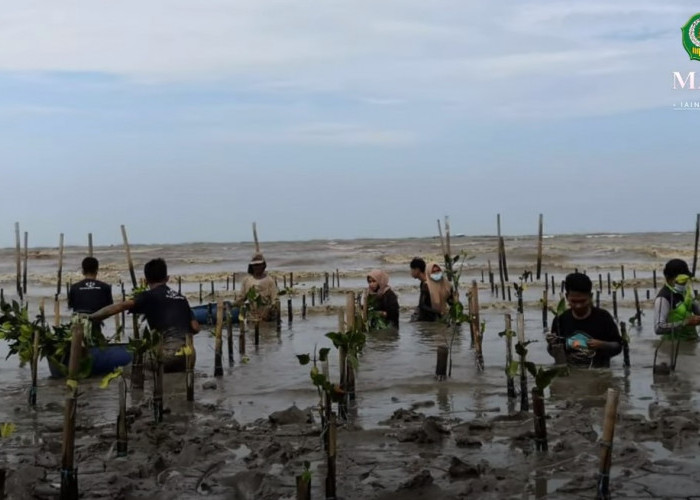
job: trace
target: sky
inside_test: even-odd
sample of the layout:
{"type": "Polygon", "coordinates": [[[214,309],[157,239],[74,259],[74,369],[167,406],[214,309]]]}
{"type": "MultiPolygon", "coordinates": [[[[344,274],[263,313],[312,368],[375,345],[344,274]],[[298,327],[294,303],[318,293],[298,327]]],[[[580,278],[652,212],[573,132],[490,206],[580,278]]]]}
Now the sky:
{"type": "Polygon", "coordinates": [[[29,232],[30,246],[57,246],[59,233],[65,233],[66,244],[84,244],[92,231],[96,245],[121,242],[120,224],[125,224],[132,243],[222,242],[251,241],[251,223],[256,220],[261,240],[287,240],[427,236],[436,234],[436,219],[449,214],[453,233],[494,234],[499,212],[504,234],[535,234],[541,212],[546,233],[694,231],[700,181],[694,130],[700,125],[700,110],[676,110],[683,102],[700,102],[691,89],[673,89],[673,72],[700,71],[700,61],[691,61],[682,46],[680,29],[700,8],[691,1],[599,0],[435,0],[255,0],[43,1],[5,2],[0,12],[0,169],[4,188],[0,197],[0,246],[14,246],[14,222],[29,232]]]}

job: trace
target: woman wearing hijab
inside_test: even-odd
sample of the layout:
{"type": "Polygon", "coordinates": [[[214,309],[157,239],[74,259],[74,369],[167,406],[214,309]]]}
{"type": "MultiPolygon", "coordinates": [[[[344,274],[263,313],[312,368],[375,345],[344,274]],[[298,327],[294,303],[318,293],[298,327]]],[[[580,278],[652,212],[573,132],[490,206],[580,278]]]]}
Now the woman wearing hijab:
{"type": "Polygon", "coordinates": [[[426,282],[429,293],[430,304],[425,303],[420,305],[421,308],[426,309],[436,315],[434,320],[438,320],[447,313],[449,309],[449,305],[452,301],[453,290],[452,286],[444,274],[440,265],[435,262],[430,262],[426,267],[426,271],[427,277],[426,282]]]}
{"type": "Polygon", "coordinates": [[[399,325],[399,306],[397,297],[395,293],[389,286],[389,275],[384,271],[377,269],[370,272],[367,276],[368,288],[368,304],[373,310],[378,312],[386,321],[391,326],[398,329],[399,325]]]}
{"type": "Polygon", "coordinates": [[[256,253],[253,257],[248,267],[248,274],[243,280],[240,298],[234,304],[240,306],[245,302],[248,292],[254,287],[262,300],[262,305],[260,308],[254,307],[251,312],[253,316],[263,321],[275,321],[277,316],[276,303],[278,295],[277,286],[273,278],[266,273],[266,261],[261,253],[256,253]]]}

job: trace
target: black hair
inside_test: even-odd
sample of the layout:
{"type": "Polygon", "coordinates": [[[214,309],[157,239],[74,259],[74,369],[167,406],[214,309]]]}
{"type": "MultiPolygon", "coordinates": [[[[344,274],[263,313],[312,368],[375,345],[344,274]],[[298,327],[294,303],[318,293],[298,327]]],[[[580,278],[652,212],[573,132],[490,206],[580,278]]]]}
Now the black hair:
{"type": "Polygon", "coordinates": [[[663,273],[666,279],[670,280],[675,278],[679,275],[683,274],[690,275],[691,273],[689,269],[688,265],[684,260],[680,259],[670,259],[666,264],[663,270],[663,273]]]}
{"type": "Polygon", "coordinates": [[[421,258],[417,257],[412,259],[410,263],[410,268],[413,269],[418,269],[419,271],[424,273],[426,269],[426,264],[424,260],[421,258]]]}
{"type": "Polygon", "coordinates": [[[165,281],[167,278],[167,265],[165,261],[161,258],[157,258],[150,261],[145,264],[144,269],[144,273],[147,283],[157,283],[165,281]]]}
{"type": "Polygon", "coordinates": [[[577,292],[591,294],[593,286],[590,278],[586,274],[574,272],[567,275],[565,279],[565,289],[567,293],[572,292],[577,292]]]}
{"type": "Polygon", "coordinates": [[[97,259],[93,257],[89,256],[84,258],[81,265],[83,274],[97,274],[99,267],[99,263],[97,259]]]}

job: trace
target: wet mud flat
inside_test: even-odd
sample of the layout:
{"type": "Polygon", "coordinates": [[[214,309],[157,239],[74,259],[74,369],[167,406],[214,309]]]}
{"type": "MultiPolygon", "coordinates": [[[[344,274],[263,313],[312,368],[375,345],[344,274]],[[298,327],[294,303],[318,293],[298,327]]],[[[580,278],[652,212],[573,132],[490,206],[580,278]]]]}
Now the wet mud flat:
{"type": "MultiPolygon", "coordinates": [[[[357,417],[363,402],[361,397],[338,429],[338,498],[351,499],[487,498],[591,498],[595,497],[605,396],[603,388],[609,380],[608,374],[588,371],[555,380],[547,400],[549,452],[535,452],[532,413],[520,413],[514,400],[506,407],[481,408],[467,418],[440,409],[433,399],[422,400],[400,395],[386,402],[397,408],[384,420],[362,428],[357,417]]],[[[300,409],[294,406],[245,423],[238,423],[235,412],[205,397],[217,382],[200,373],[196,384],[202,401],[186,404],[178,375],[170,376],[165,418],[162,424],[154,425],[147,393],[131,397],[128,457],[116,457],[115,425],[95,416],[105,412],[104,402],[91,397],[97,385],[87,385],[80,398],[76,434],[76,450],[81,498],[138,499],[204,498],[221,499],[270,499],[295,498],[295,477],[303,472],[305,460],[312,464],[312,498],[323,498],[326,468],[318,412],[311,406],[300,409]]],[[[651,401],[641,413],[639,401],[632,405],[622,396],[613,449],[611,488],[614,498],[700,498],[700,413],[688,397],[689,384],[673,375],[653,381],[666,395],[665,402],[651,401]]],[[[58,398],[32,410],[18,406],[13,411],[20,422],[33,421],[33,433],[20,433],[3,441],[2,452],[6,466],[8,499],[58,499],[63,407],[58,398]]]]}

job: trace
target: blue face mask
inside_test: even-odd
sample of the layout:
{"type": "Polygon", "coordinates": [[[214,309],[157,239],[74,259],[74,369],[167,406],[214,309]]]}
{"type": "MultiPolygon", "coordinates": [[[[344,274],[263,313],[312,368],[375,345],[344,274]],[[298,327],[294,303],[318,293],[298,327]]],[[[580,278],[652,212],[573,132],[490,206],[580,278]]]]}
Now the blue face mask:
{"type": "Polygon", "coordinates": [[[437,282],[441,280],[443,276],[443,273],[441,272],[431,273],[430,277],[433,281],[437,282]]]}

